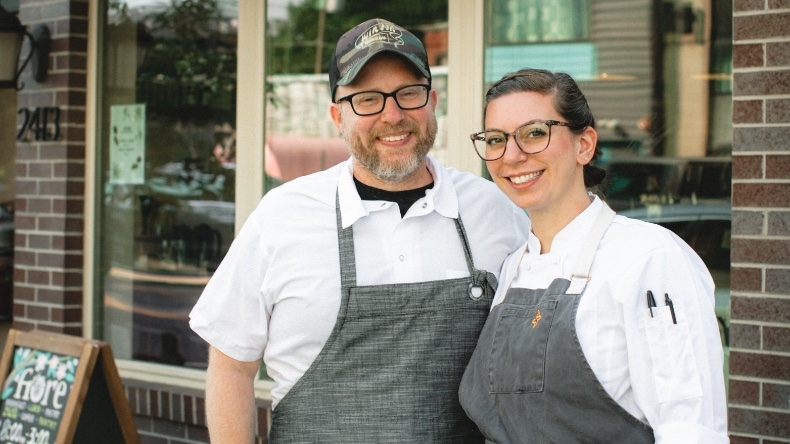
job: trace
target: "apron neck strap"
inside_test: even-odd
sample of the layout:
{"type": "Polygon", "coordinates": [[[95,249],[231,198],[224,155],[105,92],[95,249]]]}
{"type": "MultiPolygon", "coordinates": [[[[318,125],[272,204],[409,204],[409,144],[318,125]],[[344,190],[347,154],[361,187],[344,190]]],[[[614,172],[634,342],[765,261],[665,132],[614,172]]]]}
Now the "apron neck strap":
{"type": "MultiPolygon", "coordinates": [[[[336,198],[335,202],[336,210],[336,225],[338,233],[338,240],[340,260],[341,276],[341,284],[342,288],[349,288],[357,285],[354,242],[353,235],[353,225],[346,228],[342,228],[342,220],[339,197],[339,187],[336,191],[336,198]]],[[[454,221],[457,233],[461,241],[468,269],[471,277],[475,278],[476,274],[473,258],[468,238],[459,213],[458,217],[454,221]]],[[[496,288],[495,282],[492,288],[496,288]]]]}
{"type": "Polygon", "coordinates": [[[602,206],[592,227],[588,235],[583,248],[578,256],[570,278],[571,282],[566,294],[571,295],[578,295],[582,293],[590,279],[590,271],[594,256],[601,240],[615,216],[615,212],[603,201],[602,206]]]}

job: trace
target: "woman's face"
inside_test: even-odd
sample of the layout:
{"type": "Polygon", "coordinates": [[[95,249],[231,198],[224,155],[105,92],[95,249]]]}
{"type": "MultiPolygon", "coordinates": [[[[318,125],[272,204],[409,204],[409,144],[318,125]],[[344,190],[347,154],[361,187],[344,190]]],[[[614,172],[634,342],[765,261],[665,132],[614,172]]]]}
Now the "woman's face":
{"type": "MultiPolygon", "coordinates": [[[[569,127],[554,125],[551,129],[550,141],[546,149],[536,154],[526,154],[519,149],[512,136],[508,138],[503,158],[493,161],[488,161],[487,165],[493,180],[499,187],[515,204],[524,209],[532,216],[549,211],[568,211],[582,198],[587,199],[583,176],[583,165],[589,162],[594,151],[596,139],[595,129],[589,128],[579,135],[572,133],[569,127]]],[[[501,96],[489,102],[486,108],[485,129],[511,133],[518,127],[531,120],[566,120],[554,109],[553,96],[532,92],[517,92],[501,96]]]]}

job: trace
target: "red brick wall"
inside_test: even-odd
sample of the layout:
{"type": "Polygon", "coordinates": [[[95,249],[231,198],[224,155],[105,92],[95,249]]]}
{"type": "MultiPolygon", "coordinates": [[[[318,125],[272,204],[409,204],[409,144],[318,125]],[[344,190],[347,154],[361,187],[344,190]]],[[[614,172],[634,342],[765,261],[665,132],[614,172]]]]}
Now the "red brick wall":
{"type": "MultiPolygon", "coordinates": [[[[174,442],[196,444],[210,443],[206,425],[204,392],[200,391],[153,386],[149,383],[129,380],[125,382],[125,389],[142,443],[174,442]]],[[[268,431],[271,420],[271,409],[267,402],[259,402],[257,407],[255,444],[264,444],[268,442],[268,431]]]]}
{"type": "MultiPolygon", "coordinates": [[[[20,0],[19,20],[31,30],[41,23],[49,28],[52,39],[48,76],[42,84],[32,78],[30,64],[23,74],[24,89],[18,92],[18,108],[58,107],[61,111],[60,137],[53,141],[30,140],[17,142],[15,218],[14,326],[21,330],[37,329],[77,335],[82,335],[82,288],[85,162],[85,99],[88,1],[40,1],[20,0]]],[[[17,125],[23,125],[21,116],[17,125]]]]}
{"type": "Polygon", "coordinates": [[[729,429],[733,444],[768,442],[773,438],[787,440],[790,436],[790,101],[787,97],[790,93],[790,0],[734,0],[733,35],[733,160],[732,305],[729,404],[729,429]]]}

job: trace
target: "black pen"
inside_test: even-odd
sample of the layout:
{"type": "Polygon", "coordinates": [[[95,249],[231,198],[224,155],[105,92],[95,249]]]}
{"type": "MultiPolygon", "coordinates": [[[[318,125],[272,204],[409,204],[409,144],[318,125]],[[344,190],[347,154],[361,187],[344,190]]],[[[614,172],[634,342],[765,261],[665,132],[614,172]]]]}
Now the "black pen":
{"type": "Polygon", "coordinates": [[[665,302],[668,307],[669,305],[671,316],[672,316],[673,324],[677,324],[677,322],[673,304],[672,300],[669,297],[667,293],[665,293],[665,302]]]}
{"type": "Polygon", "coordinates": [[[653,295],[652,291],[648,290],[647,291],[647,305],[650,311],[651,317],[653,317],[652,307],[656,307],[656,302],[653,295]]]}

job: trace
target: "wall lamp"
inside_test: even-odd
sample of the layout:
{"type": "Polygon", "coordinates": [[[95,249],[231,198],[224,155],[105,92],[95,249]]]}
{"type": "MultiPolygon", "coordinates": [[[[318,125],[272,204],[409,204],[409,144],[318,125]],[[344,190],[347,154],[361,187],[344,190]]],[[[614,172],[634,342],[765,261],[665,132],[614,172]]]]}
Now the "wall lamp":
{"type": "Polygon", "coordinates": [[[39,83],[46,80],[48,59],[51,47],[51,38],[49,28],[45,25],[37,25],[30,33],[20,22],[16,15],[8,12],[0,6],[0,89],[22,89],[25,85],[18,86],[19,77],[26,66],[30,62],[33,78],[39,83]],[[25,35],[30,39],[30,51],[19,67],[19,60],[25,35]]]}

